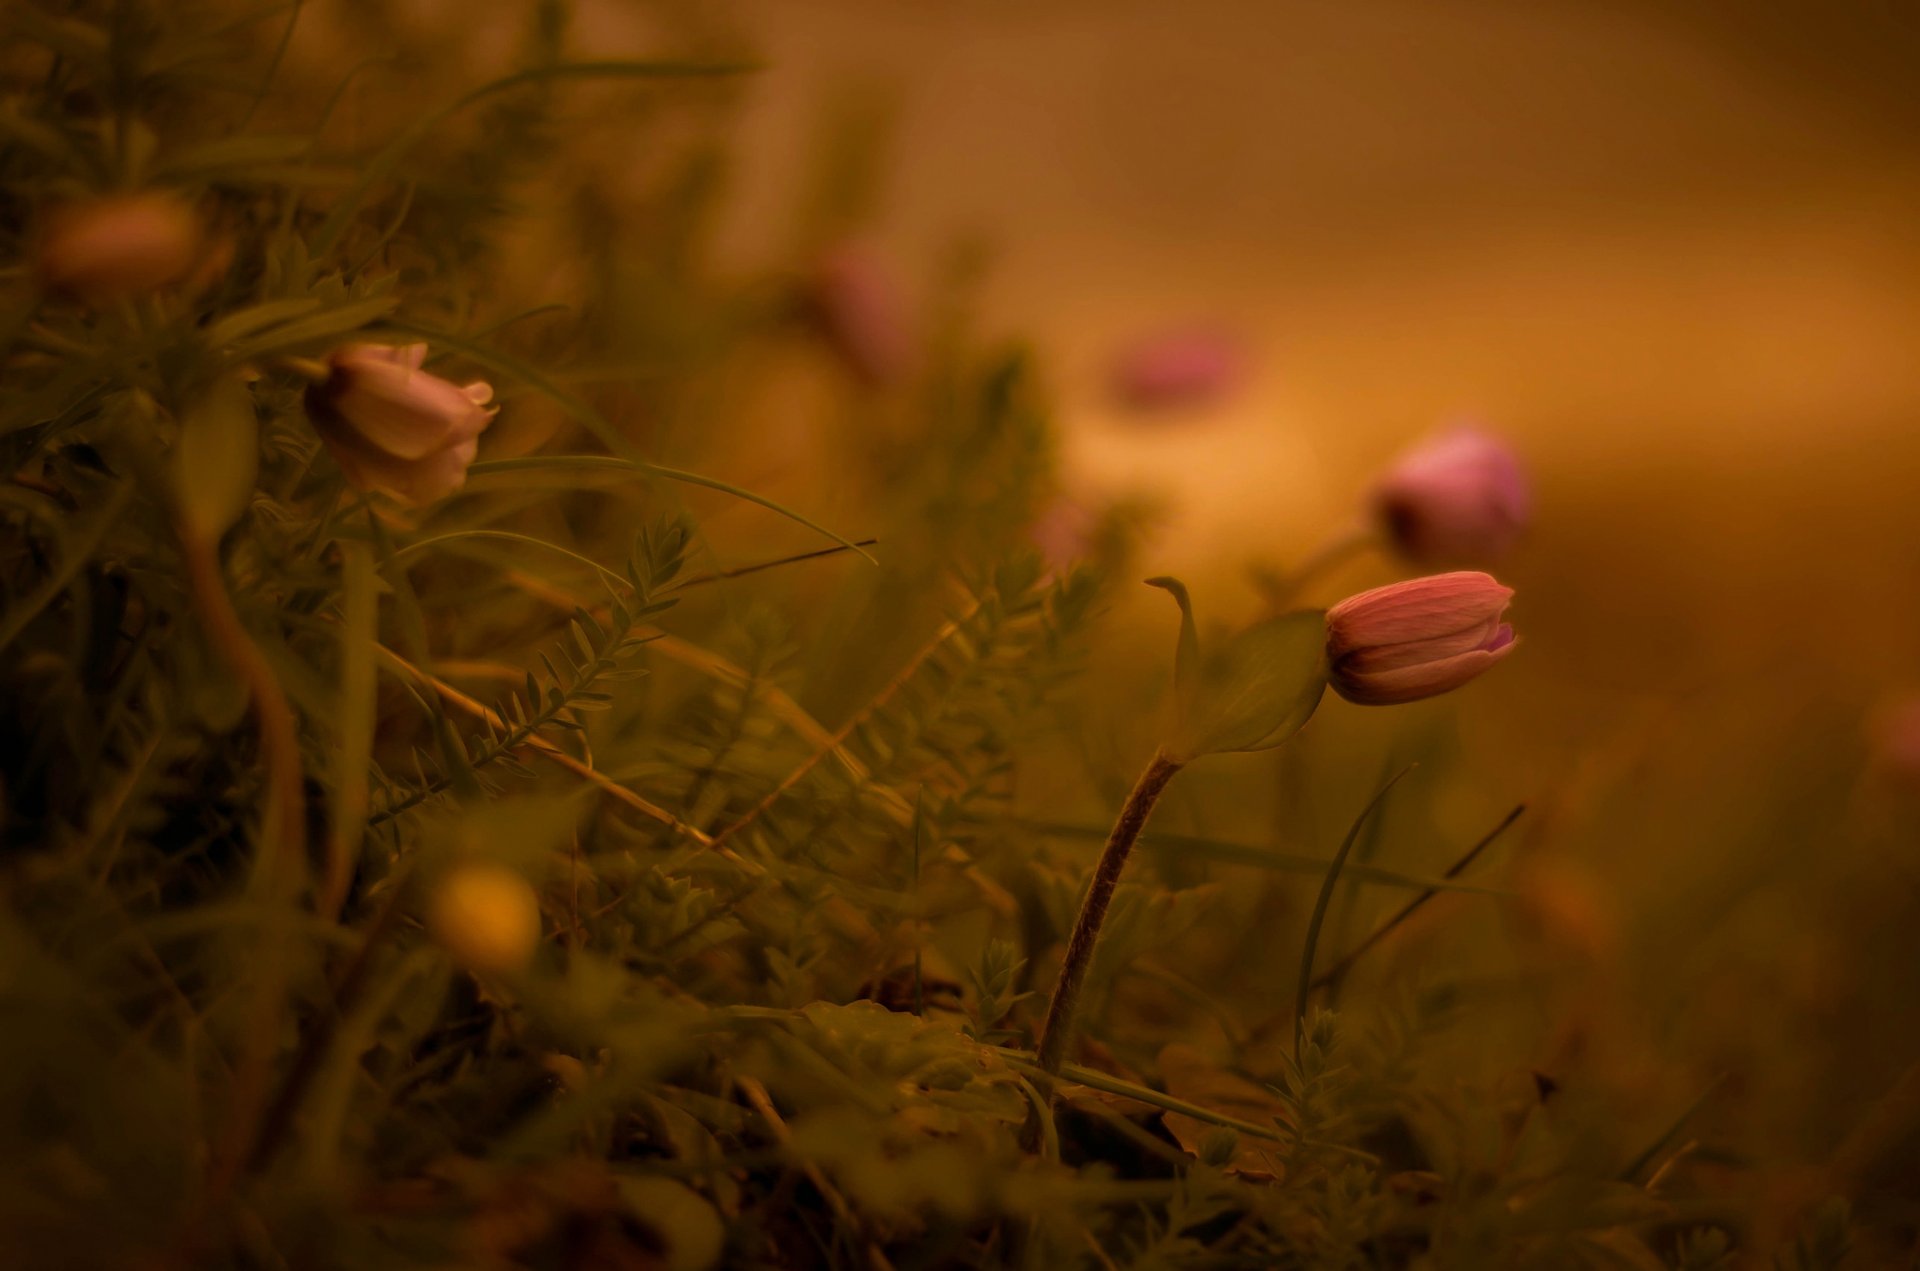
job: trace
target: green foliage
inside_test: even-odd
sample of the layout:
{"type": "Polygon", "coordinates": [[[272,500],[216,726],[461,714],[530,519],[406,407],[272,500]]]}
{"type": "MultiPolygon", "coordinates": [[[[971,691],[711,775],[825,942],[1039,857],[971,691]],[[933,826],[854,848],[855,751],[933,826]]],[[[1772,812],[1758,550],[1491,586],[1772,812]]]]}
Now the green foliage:
{"type": "MultiPolygon", "coordinates": [[[[659,49],[636,61],[580,60],[565,5],[534,4],[503,68],[477,76],[384,3],[334,5],[339,50],[306,31],[320,5],[22,0],[0,13],[0,658],[0,1265],[257,1267],[1437,1267],[1625,1265],[1656,1247],[1701,1270],[1754,1251],[1694,1177],[1620,1181],[1612,1117],[1563,1115],[1532,1082],[1433,1059],[1480,1031],[1468,970],[1333,1010],[1287,996],[1299,949],[1319,935],[1334,879],[1306,931],[1303,873],[1325,874],[1327,844],[1235,844],[1232,810],[1169,798],[1148,844],[1180,865],[1120,886],[1094,967],[1082,1048],[1054,1090],[1031,1050],[1090,859],[1077,827],[1110,812],[1156,703],[1083,675],[1117,578],[1132,576],[1123,517],[1071,568],[1045,564],[1026,538],[1055,490],[1053,425],[1037,357],[978,337],[967,317],[967,261],[950,271],[913,377],[878,388],[827,375],[792,292],[804,258],[743,271],[708,254],[727,162],[721,126],[752,58],[704,6],[659,5],[659,49]],[[460,491],[420,508],[354,486],[308,404],[341,346],[426,340],[430,375],[491,381],[502,406],[460,491]],[[117,191],[160,189],[189,202],[212,245],[204,271],[102,302],[47,286],[38,256],[49,211],[117,191]],[[520,965],[476,968],[448,932],[443,883],[476,861],[508,866],[538,917],[520,965]],[[753,413],[816,378],[820,468],[760,492],[760,449],[790,420],[753,413]]],[[[1268,749],[1299,732],[1326,683],[1318,613],[1272,618],[1204,652],[1182,601],[1180,756],[1268,749]]],[[[1505,890],[1356,862],[1337,881],[1485,905],[1505,890]]],[[[1853,1230],[1845,1211],[1821,1210],[1778,1265],[1840,1266],[1853,1230]]],[[[840,155],[829,187],[857,206],[862,165],[840,155]]],[[[462,920],[514,937],[512,902],[462,920]]]]}
{"type": "Polygon", "coordinates": [[[1164,577],[1147,581],[1170,592],[1180,607],[1181,625],[1175,660],[1177,723],[1167,751],[1181,763],[1205,755],[1270,749],[1285,743],[1305,725],[1319,704],[1328,682],[1324,620],[1318,611],[1303,611],[1265,619],[1203,650],[1197,634],[1188,591],[1178,580],[1164,577]]]}

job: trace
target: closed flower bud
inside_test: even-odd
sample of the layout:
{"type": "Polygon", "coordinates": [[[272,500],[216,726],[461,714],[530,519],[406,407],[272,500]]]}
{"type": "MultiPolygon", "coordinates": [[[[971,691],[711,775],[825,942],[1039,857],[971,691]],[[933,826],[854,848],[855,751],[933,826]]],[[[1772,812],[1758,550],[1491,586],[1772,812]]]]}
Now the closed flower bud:
{"type": "Polygon", "coordinates": [[[39,277],[46,287],[97,303],[148,292],[177,283],[204,269],[215,253],[193,207],[175,194],[158,191],[103,196],[58,208],[49,217],[38,245],[36,265],[39,277]]]}
{"type": "Polygon", "coordinates": [[[477,453],[477,440],[497,410],[486,407],[493,389],[482,381],[460,386],[420,370],[427,350],[424,344],[401,347],[361,344],[337,350],[330,360],[328,378],[308,391],[309,415],[349,481],[363,490],[382,490],[414,505],[430,503],[459,490],[477,453]]]}
{"type": "Polygon", "coordinates": [[[1112,392],[1124,407],[1141,412],[1215,405],[1237,388],[1244,377],[1244,359],[1239,344],[1223,333],[1208,330],[1174,330],[1147,336],[1121,351],[1112,368],[1112,392]]]}
{"type": "Polygon", "coordinates": [[[1446,693],[1475,677],[1512,650],[1514,630],[1501,620],[1513,593],[1487,574],[1468,571],[1443,574],[1392,584],[1358,594],[1334,606],[1326,613],[1327,649],[1333,689],[1346,699],[1360,705],[1398,704],[1446,693]]]}
{"type": "Polygon", "coordinates": [[[912,356],[908,319],[892,279],[876,259],[861,248],[847,246],[829,253],[819,264],[809,285],[807,303],[825,338],[853,373],[866,383],[877,386],[897,382],[906,375],[912,356]]]}
{"type": "Polygon", "coordinates": [[[1528,484],[1513,451],[1502,441],[1476,428],[1461,426],[1427,441],[1404,454],[1380,481],[1373,494],[1374,509],[1392,542],[1409,559],[1424,565],[1492,563],[1507,555],[1524,531],[1531,511],[1528,484]]]}
{"type": "Polygon", "coordinates": [[[531,958],[541,939],[541,917],[537,895],[523,876],[506,866],[490,862],[468,862],[453,866],[438,882],[430,898],[425,917],[429,931],[462,968],[476,974],[504,974],[522,969],[531,958]]]}

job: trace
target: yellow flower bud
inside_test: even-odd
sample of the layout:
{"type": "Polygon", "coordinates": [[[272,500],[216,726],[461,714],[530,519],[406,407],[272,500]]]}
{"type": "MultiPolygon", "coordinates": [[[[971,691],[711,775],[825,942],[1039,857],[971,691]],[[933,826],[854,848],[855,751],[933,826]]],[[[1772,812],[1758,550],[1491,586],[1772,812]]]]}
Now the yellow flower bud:
{"type": "Polygon", "coordinates": [[[500,974],[519,970],[529,961],[541,938],[541,918],[538,897],[523,875],[505,866],[489,862],[469,862],[454,866],[440,879],[428,903],[426,918],[429,930],[463,968],[477,974],[500,974]]]}

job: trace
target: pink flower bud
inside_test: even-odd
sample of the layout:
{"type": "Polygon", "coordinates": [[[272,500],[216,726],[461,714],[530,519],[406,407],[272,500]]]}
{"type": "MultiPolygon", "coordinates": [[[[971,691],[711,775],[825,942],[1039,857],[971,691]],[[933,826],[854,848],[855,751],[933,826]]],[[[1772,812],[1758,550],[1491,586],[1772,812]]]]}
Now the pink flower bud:
{"type": "Polygon", "coordinates": [[[1121,351],[1112,368],[1112,392],[1123,405],[1138,412],[1213,405],[1237,388],[1245,372],[1242,350],[1235,341],[1220,332],[1208,330],[1174,330],[1147,336],[1121,351]]]}
{"type": "Polygon", "coordinates": [[[1527,525],[1530,513],[1529,486],[1513,452],[1503,441],[1471,426],[1460,426],[1408,450],[1385,475],[1373,493],[1374,510],[1398,549],[1414,562],[1431,565],[1497,561],[1512,549],[1527,525]]]}
{"type": "Polygon", "coordinates": [[[415,505],[433,502],[461,488],[477,452],[477,439],[497,411],[486,407],[493,389],[483,381],[460,386],[420,370],[427,351],[424,343],[403,347],[357,344],[335,351],[330,360],[330,376],[307,393],[309,415],[349,481],[363,490],[382,490],[415,505]]]}
{"type": "Polygon", "coordinates": [[[809,286],[808,304],[826,339],[858,378],[873,386],[895,383],[906,375],[912,355],[909,327],[902,300],[890,277],[875,258],[861,248],[846,246],[829,253],[819,264],[809,286]]]}
{"type": "Polygon", "coordinates": [[[202,223],[191,205],[174,194],[158,191],[105,196],[61,207],[50,214],[38,245],[36,267],[45,286],[98,303],[151,291],[182,281],[212,256],[202,223]]]}
{"type": "Polygon", "coordinates": [[[1326,615],[1327,649],[1332,686],[1343,698],[1360,705],[1388,705],[1418,700],[1456,689],[1508,654],[1515,640],[1512,628],[1500,620],[1514,593],[1485,573],[1462,571],[1415,579],[1369,590],[1336,604],[1326,615]]]}

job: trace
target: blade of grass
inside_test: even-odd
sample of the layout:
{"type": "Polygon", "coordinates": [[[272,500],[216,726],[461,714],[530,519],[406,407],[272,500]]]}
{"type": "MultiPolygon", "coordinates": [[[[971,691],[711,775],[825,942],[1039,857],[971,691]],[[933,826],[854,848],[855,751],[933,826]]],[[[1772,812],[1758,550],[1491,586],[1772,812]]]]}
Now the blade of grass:
{"type": "Polygon", "coordinates": [[[850,551],[877,545],[880,541],[872,536],[845,546],[836,546],[793,554],[732,569],[691,576],[669,587],[663,594],[668,594],[689,588],[725,581],[784,566],[841,554],[850,551]]]}
{"type": "Polygon", "coordinates": [[[1317,941],[1332,895],[1343,865],[1368,820],[1396,785],[1418,765],[1408,765],[1388,781],[1373,797],[1356,818],[1330,864],[1311,915],[1305,937],[1297,991],[1295,1019],[1295,1056],[1297,1060],[1303,1039],[1307,1006],[1312,989],[1312,967],[1317,941]]]}
{"type": "MultiPolygon", "coordinates": [[[[1142,836],[1140,847],[1152,851],[1175,851],[1187,855],[1275,870],[1324,875],[1332,860],[1304,854],[1280,852],[1256,846],[1175,833],[1149,832],[1142,836]]],[[[1379,867],[1354,865],[1342,870],[1349,880],[1410,889],[1429,889],[1509,899],[1515,894],[1508,889],[1411,874],[1379,867]]],[[[1103,840],[1107,832],[1104,828],[1037,819],[1013,818],[1009,823],[1021,829],[1052,836],[1103,840]]]]}
{"type": "MultiPolygon", "coordinates": [[[[1060,1067],[1059,1078],[1103,1092],[1122,1096],[1207,1123],[1231,1129],[1254,1138],[1277,1142],[1288,1141],[1277,1129],[1242,1120],[1171,1096],[1146,1086],[1126,1081],[1092,1069],[1066,1062],[1060,1067]]],[[[989,1047],[997,1056],[1023,1074],[1046,1077],[1038,1062],[1021,1052],[995,1047],[989,1047]]]]}
{"type": "Polygon", "coordinates": [[[611,583],[617,591],[632,591],[632,585],[623,575],[563,546],[537,537],[508,531],[479,529],[452,531],[411,542],[394,551],[392,559],[396,561],[409,555],[443,543],[475,539],[507,541],[534,546],[568,558],[596,572],[611,583]]]}
{"type": "Polygon", "coordinates": [[[1623,1169],[1618,1176],[1622,1182],[1632,1182],[1680,1133],[1691,1120],[1728,1079],[1728,1074],[1724,1072],[1715,1076],[1694,1100],[1690,1102],[1674,1121],[1623,1169]]]}
{"type": "MultiPolygon", "coordinates": [[[[1440,892],[1439,887],[1429,887],[1378,927],[1332,967],[1314,978],[1312,987],[1318,989],[1338,982],[1360,958],[1440,892]]],[[[1494,827],[1448,868],[1442,876],[1442,881],[1450,881],[1459,875],[1487,848],[1503,835],[1525,812],[1525,804],[1515,807],[1494,827]]]]}

